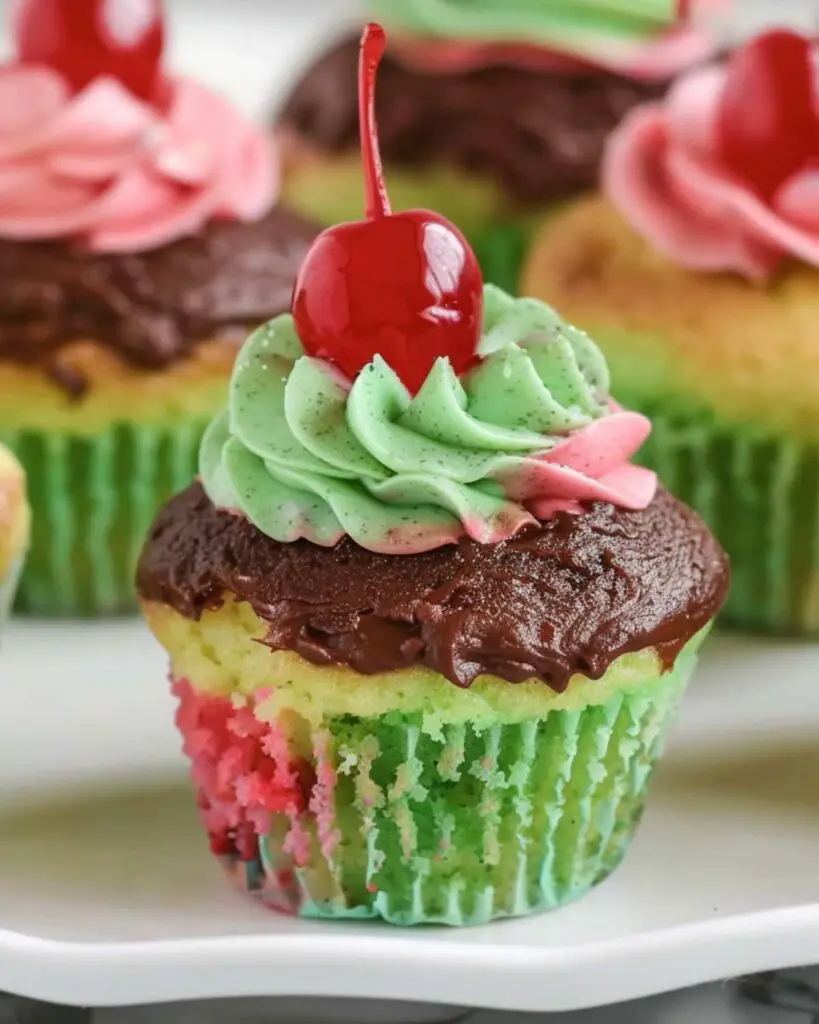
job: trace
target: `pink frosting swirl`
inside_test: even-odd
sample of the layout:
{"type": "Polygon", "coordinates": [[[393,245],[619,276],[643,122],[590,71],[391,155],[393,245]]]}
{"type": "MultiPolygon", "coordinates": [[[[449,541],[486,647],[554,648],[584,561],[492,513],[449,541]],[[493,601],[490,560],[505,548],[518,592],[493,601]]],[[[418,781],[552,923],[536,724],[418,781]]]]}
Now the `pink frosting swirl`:
{"type": "Polygon", "coordinates": [[[508,498],[520,503],[538,519],[548,519],[560,511],[582,511],[581,502],[603,501],[628,510],[645,509],[654,498],[658,483],[656,473],[629,462],[651,432],[651,423],[644,415],[620,409],[612,402],[612,412],[567,437],[545,453],[524,460],[522,468],[500,480],[508,498]]]}
{"type": "Polygon", "coordinates": [[[271,141],[247,122],[225,100],[187,78],[168,80],[168,103],[161,111],[138,100],[113,78],[97,78],[75,96],[60,75],[44,67],[17,64],[0,69],[0,237],[28,240],[71,237],[95,251],[136,251],[152,249],[199,230],[213,218],[229,218],[252,222],[265,214],[274,203],[278,189],[277,168],[271,141]]]}
{"type": "MultiPolygon", "coordinates": [[[[384,542],[372,548],[390,554],[414,554],[458,542],[463,535],[484,544],[495,544],[513,537],[521,530],[563,512],[582,514],[585,503],[600,501],[631,511],[644,510],[654,499],[658,485],[657,473],[629,462],[651,432],[651,422],[644,415],[623,410],[612,401],[612,412],[571,434],[546,451],[518,460],[516,467],[492,476],[502,487],[507,500],[503,511],[491,523],[480,517],[465,516],[461,522],[431,530],[423,522],[391,532],[384,542]]],[[[314,532],[308,527],[302,535],[316,542],[314,532]]],[[[345,536],[342,530],[332,543],[345,536]]]]}
{"type": "Polygon", "coordinates": [[[536,45],[516,42],[400,37],[391,40],[391,47],[402,60],[417,69],[431,73],[462,73],[494,64],[510,64],[537,70],[559,70],[582,67],[602,69],[641,81],[667,80],[685,69],[712,56],[715,49],[714,40],[706,34],[690,26],[681,26],[658,38],[617,45],[605,38],[575,49],[559,50],[536,45]]]}
{"type": "Polygon", "coordinates": [[[631,112],[609,140],[603,167],[603,185],[608,196],[640,234],[671,259],[688,268],[703,271],[736,271],[756,281],[767,277],[789,256],[819,266],[819,174],[815,165],[807,163],[783,181],[769,199],[759,193],[750,180],[726,165],[721,152],[719,116],[728,73],[726,66],[714,65],[691,71],[672,88],[665,103],[645,105],[631,112]]]}

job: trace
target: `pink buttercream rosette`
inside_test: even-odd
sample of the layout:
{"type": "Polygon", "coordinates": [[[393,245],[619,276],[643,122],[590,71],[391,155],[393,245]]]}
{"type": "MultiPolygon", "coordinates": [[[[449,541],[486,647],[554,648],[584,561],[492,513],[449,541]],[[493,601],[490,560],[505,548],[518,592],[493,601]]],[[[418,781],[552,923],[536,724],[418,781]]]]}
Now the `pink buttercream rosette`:
{"type": "MultiPolygon", "coordinates": [[[[585,502],[607,502],[620,508],[637,511],[651,504],[657,489],[657,474],[630,462],[651,431],[651,421],[640,415],[622,410],[612,402],[611,413],[570,434],[546,452],[523,459],[516,469],[498,476],[507,498],[520,508],[521,519],[507,523],[508,537],[525,525],[539,519],[550,519],[559,512],[581,512],[585,502]]],[[[467,523],[467,533],[476,540],[485,540],[472,534],[467,523]]],[[[491,537],[493,543],[504,537],[491,537]]]]}
{"type": "Polygon", "coordinates": [[[197,231],[215,217],[252,221],[264,215],[274,202],[278,186],[277,167],[271,142],[235,112],[228,102],[191,80],[170,79],[167,106],[161,111],[138,100],[113,78],[98,78],[75,96],[59,74],[40,66],[12,65],[0,70],[0,237],[28,240],[73,237],[94,251],[137,251],[155,248],[197,231]]]}
{"type": "MultiPolygon", "coordinates": [[[[657,492],[658,480],[654,472],[629,462],[651,432],[651,423],[644,415],[624,410],[613,402],[608,414],[567,436],[548,449],[514,461],[514,465],[492,474],[492,479],[501,486],[506,500],[500,512],[490,520],[477,516],[432,529],[423,520],[399,531],[392,531],[380,542],[366,545],[385,554],[415,554],[458,542],[464,535],[482,544],[494,544],[510,539],[522,530],[563,512],[582,514],[587,503],[605,502],[630,511],[644,510],[651,502],[657,492]]],[[[303,536],[312,541],[320,543],[309,527],[305,523],[303,536]]],[[[344,535],[342,531],[330,541],[335,544],[344,535]]]]}
{"type": "Polygon", "coordinates": [[[669,79],[713,56],[717,45],[715,36],[691,20],[691,14],[708,15],[727,7],[731,0],[679,0],[677,23],[657,35],[630,39],[617,39],[606,33],[587,32],[573,41],[566,39],[552,46],[513,39],[442,39],[430,36],[426,37],[396,36],[391,44],[400,57],[420,70],[438,73],[456,73],[469,71],[494,64],[511,64],[541,70],[558,70],[582,67],[600,69],[642,81],[661,81],[669,79]]]}
{"type": "Polygon", "coordinates": [[[523,470],[503,481],[508,497],[520,502],[539,519],[550,518],[560,510],[581,511],[580,503],[598,501],[607,502],[628,510],[640,510],[646,508],[654,498],[657,487],[656,473],[629,462],[651,432],[651,423],[645,416],[614,407],[613,411],[559,442],[545,454],[525,460],[523,470]]]}
{"type": "MultiPolygon", "coordinates": [[[[648,507],[656,495],[658,484],[657,473],[630,462],[652,430],[650,419],[641,414],[625,410],[612,400],[607,414],[561,439],[550,448],[521,458],[509,458],[510,467],[492,472],[491,479],[501,486],[505,500],[496,514],[489,519],[479,515],[469,516],[433,526],[421,519],[377,538],[370,537],[364,545],[372,550],[391,555],[412,555],[457,543],[465,536],[482,544],[496,544],[510,539],[523,530],[555,517],[559,513],[583,514],[587,503],[605,502],[629,511],[639,511],[648,507]]],[[[346,535],[342,528],[336,534],[316,533],[309,516],[302,516],[291,539],[303,538],[324,546],[334,546],[346,535]]],[[[243,517],[242,509],[220,505],[220,511],[243,517]]]]}
{"type": "Polygon", "coordinates": [[[699,271],[735,271],[757,281],[766,278],[789,256],[819,266],[819,175],[815,166],[805,165],[781,183],[769,200],[759,195],[750,181],[728,167],[722,158],[718,131],[720,107],[728,73],[725,65],[713,65],[690,72],[673,87],[664,103],[646,105],[631,112],[610,139],[604,161],[603,178],[605,192],[638,232],[663,253],[682,266],[699,271]]]}
{"type": "Polygon", "coordinates": [[[394,51],[408,64],[424,72],[453,74],[467,72],[491,65],[516,65],[533,69],[559,71],[568,68],[595,68],[645,82],[667,80],[687,68],[712,56],[715,49],[714,40],[705,33],[691,26],[681,26],[655,39],[617,44],[608,39],[592,40],[583,45],[565,45],[562,49],[516,42],[397,37],[392,44],[394,51]]]}

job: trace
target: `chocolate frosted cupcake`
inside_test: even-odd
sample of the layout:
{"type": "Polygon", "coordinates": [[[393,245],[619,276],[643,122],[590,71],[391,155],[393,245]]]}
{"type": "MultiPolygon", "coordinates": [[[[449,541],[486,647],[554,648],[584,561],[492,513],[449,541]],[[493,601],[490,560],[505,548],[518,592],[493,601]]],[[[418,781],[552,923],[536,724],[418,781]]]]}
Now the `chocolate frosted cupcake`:
{"type": "MultiPolygon", "coordinates": [[[[394,30],[382,73],[378,107],[383,152],[396,208],[427,207],[443,211],[464,230],[477,252],[487,279],[513,291],[518,287],[517,270],[532,232],[554,205],[596,187],[604,140],[625,113],[638,103],[663,93],[675,72],[708,54],[711,42],[687,28],[673,29],[675,5],[664,0],[635,15],[635,5],[582,5],[504,0],[468,5],[447,0],[368,0],[366,6],[394,30]]],[[[278,134],[285,160],[285,196],[300,210],[327,224],[359,215],[362,191],[357,170],[358,120],[353,100],[358,43],[348,37],[320,56],[292,91],[279,116],[278,134]]]]}
{"type": "Polygon", "coordinates": [[[15,451],[27,470],[35,517],[32,548],[21,588],[20,608],[35,613],[92,614],[120,611],[133,606],[131,579],[141,540],[160,502],[192,478],[202,430],[221,402],[240,339],[247,330],[288,307],[294,276],[315,232],[310,223],[276,204],[277,166],[272,144],[221,99],[193,81],[166,76],[159,63],[162,27],[152,14],[127,37],[111,9],[98,1],[77,5],[67,2],[40,12],[38,2],[23,5],[16,24],[18,57],[0,73],[0,438],[15,451]],[[41,30],[55,18],[53,33],[41,30]]]}
{"type": "Polygon", "coordinates": [[[0,629],[6,620],[16,588],[29,540],[30,516],[26,498],[24,471],[8,450],[0,445],[0,629]]]}
{"type": "MultiPolygon", "coordinates": [[[[234,367],[227,411],[215,419],[202,442],[201,480],[167,503],[150,532],[138,570],[138,588],[150,626],[170,655],[178,719],[211,847],[239,885],[276,909],[312,918],[382,918],[397,924],[468,924],[555,907],[579,897],[619,864],[641,815],[648,781],[706,632],[725,595],[728,570],[721,549],[695,514],[657,486],[655,475],[628,462],[651,428],[646,419],[612,405],[606,363],[595,344],[541,303],[482,288],[476,260],[457,230],[432,212],[390,214],[380,179],[375,141],[366,128],[369,222],[328,229],[313,246],[296,282],[293,310],[250,335],[234,367]]],[[[382,34],[372,26],[365,35],[363,82],[373,76],[382,34]]]]}
{"type": "Polygon", "coordinates": [[[604,192],[563,211],[537,241],[524,280],[532,294],[554,303],[595,336],[606,351],[618,396],[653,419],[655,429],[640,458],[672,489],[701,513],[730,553],[734,582],[724,616],[732,625],[754,630],[819,635],[819,346],[816,342],[815,313],[819,299],[819,243],[814,142],[819,132],[814,96],[814,71],[819,53],[815,40],[788,31],[773,31],[749,40],[729,57],[683,76],[665,102],[635,109],[612,138],[605,163],[604,192]]]}

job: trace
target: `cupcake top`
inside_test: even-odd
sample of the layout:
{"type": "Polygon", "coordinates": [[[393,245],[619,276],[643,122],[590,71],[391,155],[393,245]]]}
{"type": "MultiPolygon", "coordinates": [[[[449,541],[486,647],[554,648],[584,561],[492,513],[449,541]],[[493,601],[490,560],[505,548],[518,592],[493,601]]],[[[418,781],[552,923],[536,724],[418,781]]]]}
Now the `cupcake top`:
{"type": "Polygon", "coordinates": [[[723,61],[689,72],[675,84],[665,101],[636,108],[611,139],[604,164],[604,186],[609,197],[635,229],[657,249],[679,265],[698,271],[733,271],[757,282],[766,280],[789,259],[819,266],[819,222],[817,218],[816,161],[819,150],[819,109],[816,104],[815,71],[818,50],[814,39],[786,30],[774,30],[751,39],[723,61]]]}
{"type": "MultiPolygon", "coordinates": [[[[377,0],[370,4],[396,31],[382,69],[378,105],[383,154],[392,163],[412,168],[454,167],[468,173],[490,177],[501,185],[505,199],[523,206],[561,201],[597,186],[604,141],[621,119],[634,105],[661,96],[680,68],[704,59],[713,51],[713,40],[685,24],[671,0],[659,0],[651,5],[619,3],[484,0],[466,5],[449,0],[377,0]]],[[[314,147],[323,152],[340,153],[357,146],[357,113],[354,101],[358,40],[350,38],[339,43],[313,65],[295,87],[280,113],[279,124],[287,144],[314,147]]]]}
{"type": "Polygon", "coordinates": [[[20,465],[7,449],[0,444],[0,583],[4,579],[24,552],[28,542],[29,524],[29,513],[26,501],[24,473],[20,465]]]}
{"type": "Polygon", "coordinates": [[[422,663],[464,687],[485,673],[513,682],[539,678],[562,691],[576,671],[598,679],[619,655],[652,646],[669,666],[689,638],[710,621],[724,597],[728,574],[720,548],[695,514],[658,489],[655,475],[629,461],[651,428],[645,417],[621,410],[608,395],[608,366],[594,343],[542,303],[483,288],[477,261],[459,230],[429,210],[392,214],[382,178],[373,118],[373,81],[385,41],[379,27],[368,26],[362,48],[360,104],[368,220],[329,228],[314,243],[295,282],[292,316],[284,315],[252,334],[236,361],[226,411],[216,418],[201,443],[201,481],[165,507],[150,534],[137,574],[141,596],[195,617],[231,596],[249,603],[270,628],[263,642],[320,663],[344,664],[368,674],[422,663]]]}
{"type": "Polygon", "coordinates": [[[256,323],[286,308],[290,284],[314,230],[298,218],[275,209],[279,173],[271,141],[218,96],[192,80],[167,74],[161,63],[163,26],[155,3],[136,4],[126,19],[118,5],[91,2],[78,11],[68,0],[41,9],[38,0],[19,5],[15,21],[17,58],[0,70],[0,268],[0,358],[48,365],[59,346],[85,337],[107,345],[136,366],[157,367],[183,356],[195,342],[256,323]]]}
{"type": "Polygon", "coordinates": [[[215,420],[201,447],[201,481],[169,503],[155,522],[139,565],[138,585],[142,600],[163,602],[192,619],[232,597],[249,603],[269,628],[263,641],[275,650],[292,650],[316,664],[341,664],[366,674],[424,664],[462,687],[487,674],[512,682],[539,679],[561,692],[576,672],[599,679],[618,656],[652,646],[669,668],[686,642],[712,619],[727,593],[727,565],[719,546],[697,515],[661,489],[653,474],[627,461],[651,428],[646,418],[621,410],[608,399],[606,361],[590,339],[562,322],[548,306],[487,288],[479,364],[458,377],[448,357],[436,359],[414,396],[380,355],[366,364],[351,382],[332,362],[304,354],[291,317],[284,316],[252,334],[239,356],[230,389],[229,410],[215,420]]]}

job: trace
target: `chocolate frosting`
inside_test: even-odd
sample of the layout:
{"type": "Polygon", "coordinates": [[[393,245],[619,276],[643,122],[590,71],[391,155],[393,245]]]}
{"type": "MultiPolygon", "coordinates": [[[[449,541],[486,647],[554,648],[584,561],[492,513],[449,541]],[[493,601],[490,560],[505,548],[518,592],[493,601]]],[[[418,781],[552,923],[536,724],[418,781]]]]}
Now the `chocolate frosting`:
{"type": "MultiPolygon", "coordinates": [[[[552,203],[596,187],[604,142],[621,118],[635,105],[664,94],[668,83],[644,83],[599,69],[535,70],[514,66],[493,66],[462,73],[426,73],[402,65],[388,53],[380,66],[376,102],[382,156],[387,162],[407,166],[451,165],[497,179],[512,200],[522,204],[552,203]]],[[[343,41],[319,59],[296,86],[281,111],[280,122],[303,140],[324,151],[339,152],[358,148],[357,73],[359,42],[354,38],[343,41]]]]}
{"type": "Polygon", "coordinates": [[[381,555],[365,550],[346,538],[332,549],[301,541],[283,544],[269,539],[244,518],[215,510],[198,483],[174,498],[159,514],[148,537],[138,570],[138,586],[142,599],[167,604],[186,617],[198,619],[204,610],[219,608],[227,595],[249,603],[269,627],[264,642],[274,650],[293,650],[312,663],[344,665],[367,675],[421,663],[464,688],[483,672],[516,682],[537,677],[561,693],[575,672],[599,679],[618,656],[653,645],[670,668],[683,645],[717,613],[728,586],[727,562],[719,545],[695,513],[661,489],[645,511],[624,511],[606,503],[594,503],[583,516],[564,513],[509,541],[486,546],[465,538],[459,544],[412,556],[381,555]]]}
{"type": "Polygon", "coordinates": [[[60,365],[60,348],[79,339],[89,339],[115,350],[129,365],[155,371],[185,357],[199,341],[233,335],[241,339],[247,330],[289,309],[294,278],[319,228],[285,209],[276,208],[257,222],[215,221],[202,232],[147,252],[94,254],[67,241],[0,241],[0,359],[43,366],[69,393],[80,395],[87,383],[60,365]]]}

